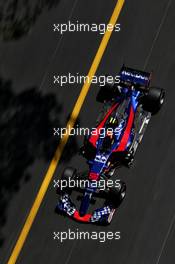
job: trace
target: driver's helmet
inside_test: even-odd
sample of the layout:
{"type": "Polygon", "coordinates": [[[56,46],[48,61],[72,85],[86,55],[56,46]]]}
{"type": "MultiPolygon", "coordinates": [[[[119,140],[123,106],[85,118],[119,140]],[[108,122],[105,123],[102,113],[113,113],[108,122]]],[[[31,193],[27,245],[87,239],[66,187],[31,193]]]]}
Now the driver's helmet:
{"type": "Polygon", "coordinates": [[[106,128],[113,128],[117,127],[119,122],[118,121],[118,117],[117,119],[115,115],[115,117],[111,116],[108,120],[106,124],[106,128]]]}

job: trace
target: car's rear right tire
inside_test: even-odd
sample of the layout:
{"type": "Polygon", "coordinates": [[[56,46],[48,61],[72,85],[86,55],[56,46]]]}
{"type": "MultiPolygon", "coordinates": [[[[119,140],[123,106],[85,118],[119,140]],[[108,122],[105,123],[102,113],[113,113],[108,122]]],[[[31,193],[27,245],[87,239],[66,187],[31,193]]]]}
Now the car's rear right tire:
{"type": "Polygon", "coordinates": [[[106,81],[104,86],[101,86],[99,91],[96,97],[96,100],[101,103],[104,103],[106,101],[110,101],[115,97],[116,91],[116,86],[114,82],[110,82],[107,80],[108,76],[107,74],[106,77],[106,81]]]}

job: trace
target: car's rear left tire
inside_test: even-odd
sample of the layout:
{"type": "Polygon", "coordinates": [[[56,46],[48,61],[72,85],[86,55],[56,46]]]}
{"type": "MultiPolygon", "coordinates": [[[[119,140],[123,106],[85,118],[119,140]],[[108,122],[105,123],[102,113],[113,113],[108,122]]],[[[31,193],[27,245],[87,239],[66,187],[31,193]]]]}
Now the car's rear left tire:
{"type": "Polygon", "coordinates": [[[155,87],[150,87],[148,93],[143,97],[142,106],[143,104],[143,109],[149,112],[151,112],[151,114],[156,114],[161,108],[164,102],[165,96],[165,90],[161,88],[155,87]]]}

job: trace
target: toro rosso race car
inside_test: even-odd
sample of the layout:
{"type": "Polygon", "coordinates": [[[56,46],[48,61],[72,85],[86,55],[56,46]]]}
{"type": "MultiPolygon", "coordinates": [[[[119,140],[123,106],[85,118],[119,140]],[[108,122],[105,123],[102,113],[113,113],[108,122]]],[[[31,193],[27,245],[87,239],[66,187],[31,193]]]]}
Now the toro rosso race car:
{"type": "Polygon", "coordinates": [[[89,166],[89,172],[79,173],[76,169],[69,167],[65,169],[62,175],[62,180],[68,181],[73,180],[77,183],[82,180],[86,180],[83,187],[77,184],[76,188],[80,189],[83,194],[79,209],[77,209],[71,198],[72,189],[68,186],[62,189],[60,198],[56,208],[60,212],[69,216],[78,221],[105,224],[109,224],[113,217],[114,213],[124,199],[126,192],[126,186],[124,182],[120,180],[117,181],[117,185],[112,187],[107,184],[111,176],[115,173],[116,169],[122,166],[131,167],[137,148],[141,141],[147,126],[152,116],[158,112],[163,104],[165,95],[164,89],[154,87],[150,87],[151,74],[146,72],[136,70],[123,66],[120,71],[119,76],[119,83],[108,83],[103,87],[101,87],[97,95],[97,101],[103,102],[103,108],[97,120],[96,133],[92,133],[84,138],[84,144],[80,151],[82,155],[86,158],[89,166]],[[104,205],[90,213],[88,211],[90,204],[94,197],[100,195],[105,199],[104,205]],[[98,184],[102,180],[106,183],[105,187],[102,191],[98,184]],[[103,127],[105,134],[101,135],[100,132],[103,127]]]}

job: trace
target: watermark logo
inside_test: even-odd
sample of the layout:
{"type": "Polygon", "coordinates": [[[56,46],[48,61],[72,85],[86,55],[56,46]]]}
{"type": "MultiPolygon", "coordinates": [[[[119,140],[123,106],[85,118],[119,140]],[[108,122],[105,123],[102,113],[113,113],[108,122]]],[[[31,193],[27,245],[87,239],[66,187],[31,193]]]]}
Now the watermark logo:
{"type": "Polygon", "coordinates": [[[62,138],[66,135],[73,136],[95,136],[99,135],[100,138],[104,138],[107,136],[105,135],[111,136],[116,135],[116,136],[120,134],[123,128],[123,126],[121,127],[117,127],[117,126],[113,128],[111,127],[92,128],[90,129],[86,127],[87,128],[81,127],[80,128],[77,124],[76,127],[71,127],[69,124],[68,127],[54,128],[53,129],[53,135],[62,138]]]}
{"type": "Polygon", "coordinates": [[[101,232],[94,231],[88,232],[90,231],[80,231],[78,228],[75,230],[68,229],[67,231],[60,231],[58,232],[54,231],[53,234],[53,239],[61,243],[63,243],[67,240],[95,240],[99,242],[100,243],[104,243],[108,241],[115,240],[119,240],[121,237],[121,233],[118,231],[115,232],[111,231],[105,232],[107,231],[99,231],[101,232]]]}
{"type": "Polygon", "coordinates": [[[54,85],[58,85],[62,87],[67,84],[83,84],[86,82],[92,84],[99,84],[100,86],[104,86],[108,84],[119,84],[120,82],[120,77],[119,75],[113,76],[115,77],[108,75],[109,76],[104,75],[96,76],[95,75],[90,78],[89,76],[80,75],[80,73],[72,74],[73,73],[69,73],[66,75],[54,75],[53,78],[53,83],[54,85]]]}
{"type": "Polygon", "coordinates": [[[110,179],[107,180],[101,179],[99,181],[93,180],[89,181],[88,179],[71,179],[69,178],[68,180],[62,179],[57,179],[59,180],[54,179],[53,183],[53,187],[56,188],[60,188],[58,189],[63,190],[66,188],[70,188],[74,189],[75,187],[80,188],[97,188],[102,191],[108,188],[119,188],[121,187],[120,180],[116,180],[110,179]]]}
{"type": "Polygon", "coordinates": [[[94,23],[88,24],[90,23],[80,23],[79,21],[73,22],[69,21],[66,23],[54,23],[53,26],[53,31],[58,33],[61,35],[62,35],[66,32],[95,32],[101,34],[99,35],[104,35],[106,31],[113,32],[111,31],[118,32],[121,30],[121,24],[114,24],[116,25],[111,24],[99,23],[101,24],[94,23]]]}

